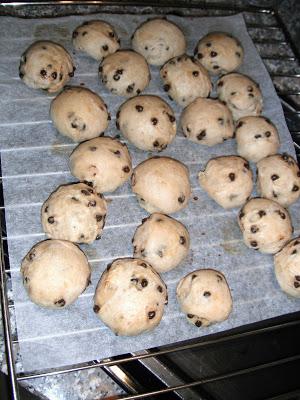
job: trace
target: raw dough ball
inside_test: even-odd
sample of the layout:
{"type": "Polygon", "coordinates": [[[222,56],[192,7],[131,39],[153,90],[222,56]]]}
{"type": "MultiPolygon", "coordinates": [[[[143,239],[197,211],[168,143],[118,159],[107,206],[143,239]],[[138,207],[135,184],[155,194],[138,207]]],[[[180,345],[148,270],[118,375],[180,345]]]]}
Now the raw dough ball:
{"type": "Polygon", "coordinates": [[[214,323],[223,321],[227,319],[232,309],[232,300],[230,290],[224,276],[221,272],[211,269],[201,269],[190,273],[180,280],[176,291],[177,297],[181,310],[186,314],[188,321],[198,327],[210,325],[214,323]]]}
{"type": "Polygon", "coordinates": [[[271,121],[264,117],[249,116],[239,119],[237,122],[236,129],[237,153],[249,161],[257,162],[261,159],[265,157],[276,153],[280,145],[278,133],[276,128],[271,121]]]}
{"type": "Polygon", "coordinates": [[[186,43],[184,35],[177,25],[165,19],[159,18],[154,18],[156,19],[149,20],[140,25],[132,36],[132,46],[134,50],[143,55],[149,64],[156,65],[162,65],[171,58],[185,53],[186,49],[186,43]]]}
{"type": "Polygon", "coordinates": [[[53,122],[56,128],[61,134],[71,138],[74,141],[81,142],[98,136],[104,132],[108,125],[109,114],[105,104],[101,98],[95,93],[88,89],[80,87],[67,87],[51,102],[50,114],[53,122]]]}
{"type": "Polygon", "coordinates": [[[283,206],[286,207],[297,201],[300,195],[300,173],[298,165],[295,159],[291,156],[285,153],[281,155],[277,154],[266,157],[257,163],[257,188],[262,197],[274,200],[283,206]]]}
{"type": "Polygon", "coordinates": [[[260,115],[262,111],[263,101],[261,92],[259,88],[259,85],[248,77],[244,75],[236,73],[232,73],[224,76],[219,79],[217,85],[218,98],[225,103],[231,111],[235,121],[243,117],[260,115]]]}
{"type": "Polygon", "coordinates": [[[186,106],[196,99],[198,97],[208,97],[212,88],[212,87],[208,73],[202,65],[194,58],[183,54],[182,56],[173,58],[166,63],[161,69],[160,74],[164,84],[164,89],[168,94],[171,100],[175,100],[180,106],[186,106]]]}
{"type": "Polygon", "coordinates": [[[97,315],[116,335],[131,336],[137,335],[155,328],[159,323],[162,317],[165,305],[168,301],[166,286],[156,271],[152,268],[150,264],[140,259],[125,258],[115,260],[113,263],[108,265],[106,270],[102,275],[97,286],[94,298],[94,311],[97,315]]]}
{"type": "Polygon", "coordinates": [[[86,256],[76,245],[70,242],[62,240],[46,240],[35,244],[22,261],[21,270],[23,277],[23,282],[30,298],[35,304],[49,308],[61,308],[73,303],[89,284],[91,272],[86,256]]]}
{"type": "Polygon", "coordinates": [[[246,245],[251,248],[259,251],[263,253],[267,253],[274,254],[280,250],[291,237],[293,229],[288,211],[279,204],[271,200],[263,198],[251,198],[244,206],[240,212],[238,220],[240,228],[243,234],[243,238],[246,245]]]}
{"type": "Polygon", "coordinates": [[[176,134],[176,120],[173,111],[167,103],[159,97],[151,95],[141,95],[128,100],[123,104],[121,106],[117,114],[117,126],[125,137],[138,148],[143,150],[160,151],[164,150],[168,144],[172,142],[176,134]]]}
{"type": "Polygon", "coordinates": [[[108,23],[103,21],[97,20],[90,21],[85,22],[74,30],[72,36],[73,40],[73,44],[76,50],[82,51],[86,53],[93,58],[100,61],[106,56],[115,52],[119,49],[120,45],[120,40],[117,35],[113,27],[108,23]]]}
{"type": "Polygon", "coordinates": [[[214,75],[221,74],[225,74],[235,70],[243,63],[244,52],[240,43],[236,38],[225,32],[212,32],[203,37],[198,43],[194,53],[195,55],[205,68],[214,75]]]}
{"type": "Polygon", "coordinates": [[[136,229],[132,242],[134,247],[134,256],[137,257],[142,258],[148,262],[159,272],[166,272],[176,267],[188,254],[190,242],[189,234],[185,226],[178,221],[166,215],[158,213],[154,213],[143,220],[141,225],[136,229]]]}
{"type": "Polygon", "coordinates": [[[19,75],[26,85],[35,89],[44,89],[51,93],[60,90],[74,75],[75,68],[71,57],[67,51],[59,44],[49,41],[37,41],[28,47],[21,57],[19,68],[19,75]]]}
{"type": "Polygon", "coordinates": [[[275,272],[276,277],[281,289],[289,295],[300,298],[300,239],[299,237],[286,244],[283,249],[274,256],[275,272]]]}
{"type": "Polygon", "coordinates": [[[126,145],[110,137],[98,137],[82,143],[75,148],[70,157],[70,168],[72,175],[82,181],[91,182],[96,191],[101,193],[106,192],[112,192],[128,180],[132,172],[131,158],[126,145]]]}
{"type": "Polygon", "coordinates": [[[190,197],[191,191],[188,168],[181,162],[172,158],[166,157],[152,157],[139,164],[134,170],[131,179],[132,190],[137,196],[140,206],[150,213],[156,212],[160,212],[168,214],[176,212],[186,207],[190,197]]]}
{"type": "Polygon", "coordinates": [[[94,189],[83,183],[78,183],[74,184],[64,185],[58,187],[43,204],[41,214],[42,225],[44,231],[50,238],[67,240],[80,243],[92,243],[95,239],[100,239],[100,235],[104,226],[105,222],[107,207],[106,202],[101,194],[97,194],[94,189]]]}
{"type": "Polygon", "coordinates": [[[120,50],[115,53],[110,55],[105,58],[99,68],[99,73],[102,77],[102,83],[114,94],[127,97],[132,97],[141,93],[149,84],[151,77],[149,67],[143,56],[131,50],[120,50]]]}
{"type": "Polygon", "coordinates": [[[200,186],[207,192],[210,197],[225,209],[230,208],[238,207],[244,204],[251,194],[253,186],[252,172],[247,161],[241,157],[235,156],[221,156],[209,160],[204,171],[200,171],[198,177],[200,186]]]}
{"type": "Polygon", "coordinates": [[[201,144],[211,146],[215,145],[233,137],[234,133],[234,127],[232,117],[230,110],[219,101],[218,100],[198,98],[183,110],[181,117],[181,123],[184,136],[185,136],[192,141],[201,144]]]}

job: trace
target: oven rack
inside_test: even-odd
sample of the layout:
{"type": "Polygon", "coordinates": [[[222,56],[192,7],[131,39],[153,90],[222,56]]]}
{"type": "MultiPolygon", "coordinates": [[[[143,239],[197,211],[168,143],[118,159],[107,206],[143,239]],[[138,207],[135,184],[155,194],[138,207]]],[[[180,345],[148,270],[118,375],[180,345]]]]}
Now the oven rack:
{"type": "MultiPolygon", "coordinates": [[[[54,1],[31,1],[10,1],[0,2],[0,15],[16,15],[23,16],[24,9],[30,13],[31,6],[43,6],[43,15],[50,16],[55,5],[55,11],[63,15],[76,13],[76,7],[80,5],[86,6],[87,12],[138,12],[143,9],[145,13],[187,15],[201,16],[228,15],[243,12],[249,33],[261,56],[270,74],[278,95],[281,100],[286,120],[294,142],[298,161],[300,160],[300,75],[299,54],[277,11],[271,7],[241,6],[238,1],[233,2],[217,1],[212,2],[175,0],[175,2],[167,1],[105,1],[97,0],[77,1],[65,0],[58,3],[54,1]]],[[[197,398],[187,389],[213,382],[226,380],[239,376],[250,374],[254,372],[288,364],[300,360],[300,354],[295,354],[267,362],[261,362],[256,365],[241,368],[236,370],[191,381],[187,383],[167,372],[162,380],[165,386],[157,390],[152,390],[138,394],[135,379],[127,374],[126,366],[130,363],[139,363],[150,370],[152,374],[158,374],[165,369],[158,357],[187,350],[207,348],[214,345],[221,345],[229,342],[250,338],[258,335],[300,327],[300,312],[287,316],[279,317],[265,323],[252,324],[244,329],[238,329],[170,346],[106,360],[94,360],[87,363],[37,372],[22,373],[16,371],[15,359],[18,346],[18,338],[12,327],[14,304],[8,293],[11,286],[9,261],[6,237],[5,212],[3,195],[2,178],[1,181],[0,194],[1,212],[0,217],[1,227],[0,240],[1,250],[0,273],[1,303],[3,327],[6,350],[7,366],[13,400],[19,400],[18,382],[43,377],[56,375],[98,367],[102,368],[128,391],[134,394],[121,398],[128,399],[138,399],[151,397],[168,393],[176,393],[181,398],[197,398]],[[187,397],[179,393],[188,393],[187,397]]],[[[0,172],[2,176],[0,158],[0,172]]],[[[280,397],[287,399],[293,397],[280,397]]],[[[289,396],[289,392],[284,395],[289,396]]]]}

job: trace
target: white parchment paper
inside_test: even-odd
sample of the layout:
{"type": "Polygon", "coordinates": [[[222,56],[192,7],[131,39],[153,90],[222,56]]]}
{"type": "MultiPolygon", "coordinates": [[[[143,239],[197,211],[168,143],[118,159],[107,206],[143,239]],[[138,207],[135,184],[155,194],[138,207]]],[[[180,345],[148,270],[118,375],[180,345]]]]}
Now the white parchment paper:
{"type": "MultiPolygon", "coordinates": [[[[163,275],[169,291],[169,302],[159,327],[152,332],[132,338],[117,337],[101,323],[92,311],[94,289],[103,270],[114,258],[132,255],[131,237],[146,212],[140,208],[127,183],[108,197],[112,200],[109,206],[107,222],[102,239],[89,246],[81,246],[88,256],[93,269],[92,283],[74,304],[66,309],[53,311],[40,308],[29,301],[23,286],[19,270],[21,260],[34,243],[45,238],[40,223],[40,208],[42,203],[57,186],[74,180],[68,170],[68,157],[75,145],[56,132],[49,119],[49,106],[52,96],[40,91],[27,88],[18,77],[18,64],[22,53],[34,40],[47,39],[59,42],[69,50],[74,58],[77,69],[71,84],[83,84],[100,94],[108,105],[112,118],[107,134],[114,136],[117,132],[115,126],[115,114],[123,99],[107,92],[97,77],[98,63],[82,54],[74,53],[70,40],[73,29],[85,20],[99,18],[104,19],[113,24],[121,37],[123,49],[130,46],[130,36],[138,25],[148,17],[132,15],[92,15],[60,18],[25,20],[8,17],[1,18],[0,31],[1,42],[0,51],[0,115],[0,141],[8,244],[20,350],[25,371],[36,370],[78,363],[158,346],[213,333],[298,310],[300,301],[289,298],[281,292],[273,274],[272,256],[264,255],[247,248],[242,242],[236,218],[238,210],[224,210],[207,197],[197,183],[197,174],[211,157],[227,154],[236,154],[236,145],[234,139],[210,148],[188,142],[179,131],[175,140],[162,154],[177,158],[190,167],[193,195],[187,208],[174,215],[188,227],[191,237],[191,250],[187,259],[178,268],[163,275]],[[193,269],[204,268],[217,268],[225,274],[232,291],[234,307],[229,319],[223,323],[199,329],[187,323],[175,300],[175,291],[178,280],[193,269]]],[[[216,30],[227,31],[240,39],[245,50],[245,60],[239,71],[249,75],[260,84],[264,97],[264,115],[270,118],[277,126],[281,140],[281,150],[294,155],[292,140],[286,126],[281,106],[269,76],[247,32],[242,15],[229,17],[200,18],[168,16],[183,29],[188,41],[188,51],[191,55],[199,38],[208,32],[216,30]]],[[[158,94],[170,103],[162,88],[157,67],[151,67],[152,80],[145,93],[158,94]]],[[[296,235],[300,232],[299,202],[290,208],[296,235]]],[[[129,145],[134,166],[150,155],[129,145]]],[[[181,109],[172,102],[178,121],[181,109]]]]}

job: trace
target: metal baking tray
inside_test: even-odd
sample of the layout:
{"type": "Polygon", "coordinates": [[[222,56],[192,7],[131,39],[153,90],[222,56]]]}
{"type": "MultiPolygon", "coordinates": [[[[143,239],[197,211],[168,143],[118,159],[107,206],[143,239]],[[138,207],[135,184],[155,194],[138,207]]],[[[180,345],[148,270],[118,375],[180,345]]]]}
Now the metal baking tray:
{"type": "MultiPolygon", "coordinates": [[[[13,308],[13,303],[8,299],[7,292],[10,287],[10,278],[8,252],[5,236],[5,217],[2,187],[1,185],[1,204],[2,208],[1,221],[2,229],[1,240],[2,260],[0,272],[3,321],[7,352],[9,374],[13,399],[19,399],[17,382],[39,377],[66,373],[96,367],[102,367],[127,390],[134,394],[125,398],[143,398],[156,395],[168,398],[229,399],[268,398],[262,394],[263,386],[259,389],[262,397],[249,397],[245,394],[241,397],[227,389],[232,387],[232,379],[251,376],[261,371],[269,371],[281,366],[285,370],[284,377],[293,376],[290,372],[289,367],[300,360],[297,348],[292,346],[296,332],[299,332],[300,313],[296,313],[214,335],[183,343],[166,348],[147,351],[139,355],[132,354],[104,361],[94,360],[94,362],[27,375],[15,373],[14,348],[18,342],[12,338],[10,312],[13,308]],[[260,343],[253,353],[257,357],[247,358],[241,356],[232,363],[229,368],[223,365],[230,355],[228,349],[243,353],[245,346],[251,348],[254,342],[260,343]],[[200,371],[195,368],[200,361],[206,366],[205,371],[200,371]],[[276,336],[272,347],[263,339],[272,337],[276,336]],[[212,368],[209,363],[209,357],[220,362],[212,368]],[[269,350],[263,353],[264,346],[269,350]],[[222,390],[228,394],[221,395],[222,390]],[[275,351],[279,346],[281,351],[275,351]],[[229,382],[227,387],[223,382],[229,382]],[[198,375],[192,372],[197,370],[198,375]]],[[[99,12],[120,12],[120,5],[123,12],[146,13],[208,16],[213,15],[228,15],[243,11],[251,35],[269,71],[282,102],[287,122],[294,140],[298,161],[300,156],[300,103],[300,71],[298,54],[274,9],[236,6],[229,6],[223,2],[210,3],[202,2],[139,2],[139,6],[131,2],[87,2],[70,2],[58,7],[56,2],[5,3],[5,8],[1,10],[4,14],[30,14],[30,5],[43,4],[41,12],[44,16],[65,15],[84,11],[80,6],[84,3],[86,13],[99,12]],[[272,56],[263,53],[268,45],[274,46],[275,50],[272,56]],[[277,53],[276,48],[286,47],[286,53],[277,53]],[[270,32],[275,33],[270,40],[270,32]],[[294,49],[294,56],[289,52],[294,49]]],[[[278,388],[273,381],[274,391],[268,393],[269,398],[285,391],[289,391],[293,397],[297,386],[293,386],[293,382],[285,387],[278,388]]]]}

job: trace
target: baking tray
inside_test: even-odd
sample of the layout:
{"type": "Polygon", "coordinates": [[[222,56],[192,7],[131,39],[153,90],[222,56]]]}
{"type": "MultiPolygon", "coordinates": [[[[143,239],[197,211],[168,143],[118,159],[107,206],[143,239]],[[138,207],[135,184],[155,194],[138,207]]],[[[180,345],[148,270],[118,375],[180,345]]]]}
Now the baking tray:
{"type": "MultiPolygon", "coordinates": [[[[297,116],[297,110],[294,109],[294,107],[297,102],[298,91],[294,89],[293,90],[285,89],[279,86],[279,94],[283,95],[285,99],[284,106],[286,110],[288,118],[291,118],[295,113],[297,116]],[[287,100],[292,100],[288,102],[287,100]]],[[[202,347],[199,343],[209,343],[207,344],[223,342],[225,337],[230,338],[235,337],[236,333],[232,332],[233,333],[227,334],[223,337],[216,339],[210,336],[209,340],[204,339],[199,341],[195,343],[189,343],[182,345],[177,346],[175,350],[182,350],[187,349],[191,347],[193,348],[202,347]]],[[[117,364],[119,365],[124,363],[129,360],[131,361],[138,360],[144,360],[144,364],[146,364],[145,360],[150,356],[147,351],[141,356],[139,355],[123,358],[117,362],[114,360],[107,361],[103,363],[95,361],[92,365],[105,365],[107,366],[117,364]]],[[[202,9],[200,5],[196,10],[201,12],[201,15],[208,13],[215,15],[216,12],[226,14],[230,14],[240,10],[236,8],[229,9],[225,7],[218,9],[215,7],[211,7],[210,10],[202,9]]],[[[273,74],[274,79],[287,77],[292,78],[298,78],[297,73],[294,72],[289,74],[287,72],[283,73],[273,74]]],[[[278,21],[271,10],[265,10],[251,9],[252,13],[259,15],[265,14],[274,17],[276,22],[278,21]]],[[[281,55],[280,57],[273,57],[273,62],[278,60],[284,62],[296,60],[296,57],[294,57],[289,54],[288,56],[281,55]]],[[[54,374],[59,372],[63,373],[69,370],[73,370],[87,368],[91,367],[91,365],[87,365],[77,366],[73,368],[63,369],[59,371],[50,371],[54,374]]],[[[268,39],[260,38],[258,41],[261,45],[270,43],[270,39],[272,43],[276,45],[276,42],[284,42],[284,40],[279,40],[267,38],[268,39]]],[[[267,28],[261,28],[268,30],[266,31],[281,29],[279,25],[274,26],[267,21],[267,28]]],[[[174,348],[168,349],[159,350],[154,354],[161,355],[164,353],[169,353],[174,351],[174,348]]],[[[247,26],[252,26],[252,29],[260,29],[261,24],[261,20],[259,24],[251,23],[247,26]]],[[[36,374],[32,374],[31,377],[50,375],[48,370],[44,373],[36,374]]],[[[9,336],[9,332],[7,332],[7,326],[10,326],[5,322],[8,322],[5,317],[4,319],[6,336],[9,336]]],[[[18,377],[19,380],[28,379],[30,376],[24,376],[23,377],[21,373],[18,377]]],[[[189,383],[188,387],[197,385],[201,381],[189,383]]],[[[294,133],[297,137],[297,125],[293,126],[294,133]]],[[[276,327],[276,321],[272,321],[269,326],[276,327]]],[[[113,370],[116,377],[117,376],[116,369],[110,369],[110,373],[113,370]]],[[[158,13],[158,8],[154,12],[153,7],[149,12],[153,12],[158,13]]],[[[249,327],[250,331],[256,330],[255,327],[249,327]]],[[[6,310],[5,303],[5,298],[4,300],[4,305],[3,309],[6,310]]],[[[267,59],[272,62],[272,56],[267,59]]],[[[178,13],[178,9],[174,9],[173,11],[178,13]]],[[[297,120],[292,123],[297,124],[297,120]]],[[[172,390],[170,387],[167,391],[172,390]]],[[[191,12],[191,9],[187,11],[187,12],[191,12]]],[[[282,85],[279,82],[278,85],[282,85]]],[[[7,353],[10,353],[9,349],[7,353]]],[[[164,11],[160,9],[159,11],[164,11]]],[[[180,11],[182,14],[182,9],[180,11]]],[[[203,385],[203,380],[201,382],[203,385]]],[[[1,287],[4,288],[4,285],[1,287]]],[[[5,240],[4,243],[5,246],[5,240]]]]}

